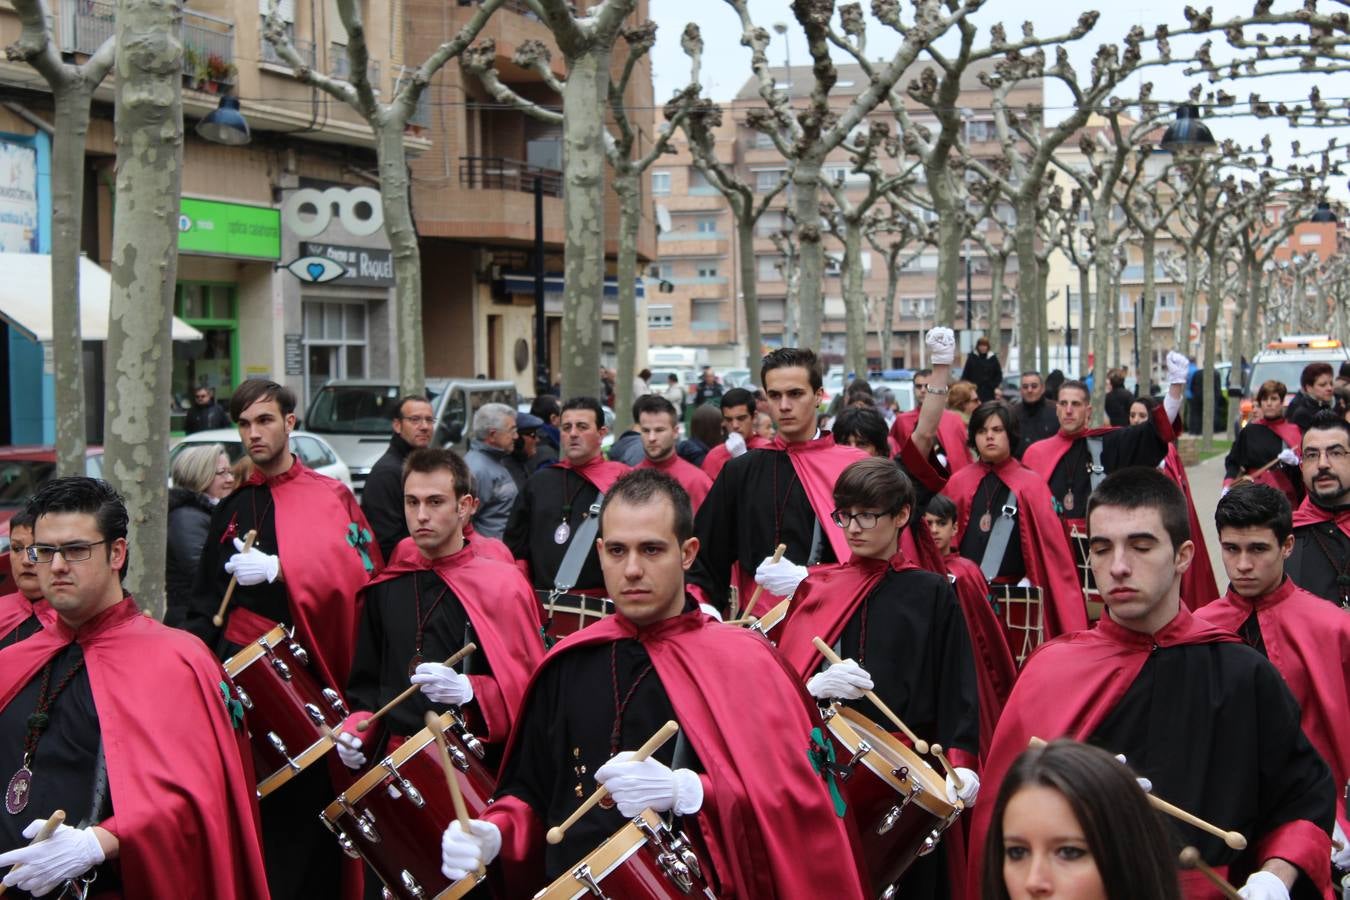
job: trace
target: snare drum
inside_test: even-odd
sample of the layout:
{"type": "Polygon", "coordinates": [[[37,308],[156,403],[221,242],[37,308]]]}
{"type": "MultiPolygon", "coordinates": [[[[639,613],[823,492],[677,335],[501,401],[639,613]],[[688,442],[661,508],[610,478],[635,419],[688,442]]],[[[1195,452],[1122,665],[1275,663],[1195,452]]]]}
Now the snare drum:
{"type": "Polygon", "coordinates": [[[963,808],[948,803],[945,778],[928,766],[916,753],[866,716],[848,707],[835,706],[826,711],[826,725],[837,747],[836,760],[846,772],[841,788],[860,835],[864,857],[875,893],[880,896],[921,856],[932,851],[947,828],[956,820],[963,808]]]}
{"type": "Polygon", "coordinates": [[[1005,584],[990,584],[989,600],[1002,625],[1014,660],[1020,670],[1026,659],[1045,639],[1042,593],[1040,587],[1005,584]]]}
{"type": "Polygon", "coordinates": [[[1100,592],[1095,583],[1095,577],[1091,569],[1088,553],[1088,537],[1079,520],[1069,522],[1069,532],[1070,544],[1078,567],[1078,579],[1084,599],[1089,623],[1099,621],[1104,605],[1100,592]]]}
{"type": "Polygon", "coordinates": [[[671,831],[658,814],[646,808],[573,868],[535,895],[535,900],[571,900],[588,896],[620,898],[624,900],[669,900],[676,897],[701,896],[716,900],[703,874],[703,866],[689,841],[682,833],[671,831]]]}
{"type": "MultiPolygon", "coordinates": [[[[442,874],[440,848],[444,828],[456,816],[433,732],[425,727],[384,758],[321,813],[322,822],[333,832],[345,853],[354,858],[364,858],[386,886],[386,895],[407,900],[450,900],[466,895],[480,880],[474,875],[452,883],[442,874]]],[[[453,711],[440,715],[439,725],[445,737],[469,815],[478,818],[487,807],[495,787],[495,781],[479,757],[482,745],[464,730],[464,722],[453,711]]]]}
{"type": "Polygon", "coordinates": [[[258,781],[257,797],[264,798],[324,756],[333,746],[329,731],[342,723],[349,713],[338,691],[321,683],[309,667],[309,654],[282,625],[278,625],[243,648],[223,664],[247,713],[246,718],[258,781]]]}
{"type": "Polygon", "coordinates": [[[537,591],[543,606],[546,625],[546,637],[552,641],[557,641],[615,613],[615,608],[612,599],[571,593],[556,594],[550,591],[537,591]]]}
{"type": "Polygon", "coordinates": [[[777,643],[771,634],[772,630],[784,621],[790,606],[791,598],[786,598],[776,605],[748,626],[749,630],[761,633],[772,642],[777,643]]]}

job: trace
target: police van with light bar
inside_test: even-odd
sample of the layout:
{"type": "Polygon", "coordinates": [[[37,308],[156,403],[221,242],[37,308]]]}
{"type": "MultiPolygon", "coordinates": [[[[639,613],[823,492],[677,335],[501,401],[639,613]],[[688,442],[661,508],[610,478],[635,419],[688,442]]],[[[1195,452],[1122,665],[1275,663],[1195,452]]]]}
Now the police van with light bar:
{"type": "Polygon", "coordinates": [[[1256,354],[1245,386],[1238,428],[1244,427],[1253,411],[1253,396],[1262,384],[1272,379],[1286,385],[1286,406],[1300,390],[1301,373],[1309,363],[1325,362],[1331,365],[1333,372],[1339,372],[1341,364],[1350,361],[1350,352],[1341,342],[1327,334],[1282,335],[1256,354]]]}

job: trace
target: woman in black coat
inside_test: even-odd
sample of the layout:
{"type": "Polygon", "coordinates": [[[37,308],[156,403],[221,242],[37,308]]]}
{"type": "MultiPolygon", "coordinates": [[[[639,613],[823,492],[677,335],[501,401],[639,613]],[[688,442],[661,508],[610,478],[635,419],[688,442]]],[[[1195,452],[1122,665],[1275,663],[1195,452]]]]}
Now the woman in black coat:
{"type": "Polygon", "coordinates": [[[165,625],[181,626],[189,600],[199,560],[205,543],[214,505],[232,491],[235,485],[228,456],[220,443],[190,447],[178,454],[172,465],[172,486],[169,493],[167,530],[168,534],[166,562],[166,602],[165,625]]]}

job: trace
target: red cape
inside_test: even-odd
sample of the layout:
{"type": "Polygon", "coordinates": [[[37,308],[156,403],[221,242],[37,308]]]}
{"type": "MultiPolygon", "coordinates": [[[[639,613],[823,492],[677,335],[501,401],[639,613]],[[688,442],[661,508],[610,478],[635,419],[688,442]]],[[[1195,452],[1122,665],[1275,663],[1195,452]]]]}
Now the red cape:
{"type": "Polygon", "coordinates": [[[56,615],[44,598],[34,602],[29,600],[21,592],[17,591],[0,597],[0,636],[6,635],[23,623],[31,616],[36,615],[44,628],[50,626],[56,619],[56,615]]]}
{"type": "MultiPolygon", "coordinates": [[[[715,446],[706,454],[701,466],[702,471],[708,475],[710,479],[715,480],[722,469],[732,458],[724,443],[715,446]]],[[[747,450],[764,449],[772,446],[772,441],[754,433],[747,441],[747,450]]]]}
{"type": "Polygon", "coordinates": [[[457,553],[432,560],[423,556],[411,538],[403,538],[396,547],[388,566],[367,586],[372,586],[406,574],[427,570],[434,571],[461,602],[471,622],[477,641],[491,663],[492,675],[469,675],[474,691],[474,700],[488,728],[487,739],[494,744],[504,742],[518,713],[531,675],[544,655],[539,604],[532,587],[514,566],[478,556],[470,545],[457,553]]]}
{"type": "Polygon", "coordinates": [[[477,533],[473,530],[470,522],[466,519],[463,523],[463,535],[469,547],[477,556],[511,565],[519,571],[516,560],[509,549],[502,540],[485,536],[477,533]]]}
{"type": "MultiPolygon", "coordinates": [[[[947,470],[953,475],[972,463],[968,442],[968,426],[957,414],[949,410],[944,410],[938,424],[937,433],[937,445],[948,459],[947,470]]],[[[903,447],[909,440],[916,426],[921,410],[916,408],[897,416],[890,430],[890,438],[896,442],[897,447],[903,447]]]]}
{"type": "MultiPolygon", "coordinates": [[[[1267,657],[1284,678],[1300,708],[1302,728],[1310,741],[1330,766],[1336,784],[1343,787],[1350,778],[1350,745],[1343,733],[1350,704],[1350,615],[1285,579],[1277,590],[1253,602],[1230,591],[1197,611],[1199,618],[1235,632],[1255,610],[1267,657]]],[[[1343,804],[1338,803],[1336,812],[1343,829],[1350,831],[1350,821],[1343,804]]]]}
{"type": "Polygon", "coordinates": [[[1307,496],[1293,512],[1293,527],[1297,528],[1307,525],[1333,521],[1342,533],[1350,538],[1350,507],[1335,514],[1313,503],[1311,497],[1307,496]]]}
{"type": "Polygon", "coordinates": [[[943,491],[957,505],[957,536],[967,535],[971,517],[971,504],[980,483],[991,471],[1018,496],[1018,532],[1029,581],[1042,589],[1045,635],[1047,639],[1087,627],[1085,600],[1076,578],[1077,569],[1063,524],[1055,513],[1054,502],[1044,479],[1013,457],[993,467],[983,463],[969,466],[951,477],[943,491]]]}
{"type": "Polygon", "coordinates": [[[246,484],[266,484],[271,492],[282,572],[299,640],[317,662],[327,685],[341,692],[346,686],[355,649],[355,635],[359,612],[359,591],[383,564],[379,546],[353,494],[342,483],[308,469],[296,457],[287,472],[266,480],[256,468],[246,484]]]}
{"type": "Polygon", "coordinates": [[[636,469],[648,468],[664,472],[680,483],[690,498],[693,512],[697,514],[699,508],[712,486],[712,478],[701,469],[672,453],[669,457],[657,464],[645,457],[636,469]]]}
{"type": "Polygon", "coordinates": [[[949,573],[955,578],[953,587],[965,617],[975,656],[980,715],[980,753],[982,758],[988,754],[996,726],[1017,677],[1017,669],[1000,621],[988,600],[988,584],[977,564],[956,554],[950,554],[945,559],[949,573]]]}
{"type": "MultiPolygon", "coordinates": [[[[1249,421],[1248,426],[1263,426],[1275,432],[1282,442],[1297,453],[1301,448],[1302,436],[1298,426],[1281,417],[1274,420],[1255,418],[1249,421]]],[[[1291,499],[1291,503],[1298,499],[1300,485],[1296,486],[1287,473],[1287,469],[1278,464],[1251,479],[1256,483],[1272,486],[1284,493],[1291,499]]],[[[1224,486],[1231,485],[1234,479],[1225,479],[1224,486]]]]}
{"type": "Polygon", "coordinates": [[[1201,523],[1198,517],[1185,468],[1176,445],[1170,444],[1161,470],[1179,484],[1186,499],[1189,524],[1195,550],[1191,564],[1183,575],[1181,588],[1183,600],[1193,611],[1218,594],[1215,575],[1201,523]]]}
{"type": "MultiPolygon", "coordinates": [[[[228,681],[219,663],[197,638],[144,615],[129,597],[94,618],[76,633],[59,621],[30,638],[0,652],[0,709],[4,708],[59,650],[76,640],[81,645],[102,735],[113,817],[99,824],[118,836],[123,896],[150,900],[177,900],[185,895],[223,900],[269,896],[262,856],[252,757],[242,723],[233,727],[223,691],[228,681]]],[[[39,817],[51,811],[32,811],[39,817]]]]}
{"type": "Polygon", "coordinates": [[[573,464],[565,458],[558,462],[558,466],[575,472],[602,493],[607,493],[610,488],[619,477],[632,469],[622,462],[605,460],[602,455],[598,455],[590,461],[579,466],[573,464]]]}
{"type": "Polygon", "coordinates": [[[786,453],[829,542],[838,560],[847,560],[851,553],[844,530],[831,527],[830,513],[834,510],[833,491],[836,482],[846,467],[859,460],[868,458],[866,453],[856,448],[836,444],[832,436],[827,434],[813,440],[789,443],[778,437],[771,448],[786,453]]]}
{"type": "MultiPolygon", "coordinates": [[[[808,859],[828,859],[832,864],[829,895],[838,898],[862,898],[869,894],[867,878],[859,866],[853,836],[845,820],[835,816],[825,783],[811,770],[806,751],[812,729],[822,726],[815,705],[792,672],[761,636],[745,629],[727,627],[700,612],[690,612],[639,630],[621,615],[612,616],[568,637],[551,650],[540,670],[572,649],[636,637],[646,649],[686,736],[704,769],[705,803],[696,818],[727,897],[813,900],[821,895],[819,879],[801,864],[808,859]],[[754,702],[747,702],[745,685],[754,685],[754,702]]],[[[508,880],[520,879],[505,896],[529,896],[543,876],[525,863],[541,858],[545,824],[518,797],[499,797],[483,816],[502,827],[501,875],[508,880]]]]}
{"type": "MultiPolygon", "coordinates": [[[[1024,465],[1043,476],[1048,481],[1064,455],[1075,441],[1106,435],[1120,429],[1117,427],[1099,427],[1086,429],[1071,436],[1065,434],[1062,430],[1054,435],[1031,444],[1023,454],[1022,461],[1024,465]]],[[[1164,407],[1160,404],[1154,408],[1151,415],[1153,426],[1164,442],[1172,442],[1175,438],[1175,432],[1172,425],[1167,419],[1164,407]]]]}

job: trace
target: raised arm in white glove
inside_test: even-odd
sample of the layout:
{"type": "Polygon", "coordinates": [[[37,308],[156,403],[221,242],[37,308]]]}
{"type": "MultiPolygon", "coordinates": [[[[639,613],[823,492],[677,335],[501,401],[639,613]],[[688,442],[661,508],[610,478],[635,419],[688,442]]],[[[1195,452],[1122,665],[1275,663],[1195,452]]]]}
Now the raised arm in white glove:
{"type": "Polygon", "coordinates": [[[727,451],[732,458],[738,457],[746,453],[748,449],[744,437],[738,432],[732,431],[727,437],[724,443],[727,451]]]}
{"type": "Polygon", "coordinates": [[[363,743],[362,739],[350,733],[338,730],[334,735],[334,741],[337,753],[343,764],[353,770],[359,769],[365,766],[367,759],[363,752],[363,743]]]}
{"type": "Polygon", "coordinates": [[[925,343],[928,351],[930,363],[934,365],[949,365],[954,362],[956,351],[956,339],[952,329],[945,327],[936,327],[929,330],[925,336],[925,343]]]}
{"type": "Polygon", "coordinates": [[[469,678],[457,672],[452,668],[436,662],[423,662],[418,665],[410,679],[411,683],[419,686],[423,694],[434,703],[459,706],[466,704],[473,699],[473,689],[469,678]]]}
{"type": "MultiPolygon", "coordinates": [[[[36,896],[43,896],[67,880],[80,876],[105,860],[105,854],[93,830],[76,828],[62,824],[44,841],[15,849],[0,855],[0,866],[14,866],[2,881],[6,887],[17,887],[36,896]]],[[[31,841],[45,824],[44,819],[33,820],[23,831],[23,836],[31,841]]]]}
{"type": "Polygon", "coordinates": [[[470,819],[468,833],[464,832],[458,820],[452,821],[443,834],[442,845],[442,873],[453,881],[458,881],[493,861],[501,850],[501,834],[497,826],[487,821],[470,819]]]}
{"type": "Polygon", "coordinates": [[[1332,862],[1339,870],[1350,871],[1350,842],[1340,824],[1339,819],[1334,823],[1333,836],[1333,842],[1331,857],[1332,862]],[[1339,843],[1341,847],[1340,851],[1336,849],[1335,843],[1339,843]]]}
{"type": "Polygon", "coordinates": [[[698,812],[703,803],[703,787],[698,775],[689,769],[672,769],[652,758],[634,762],[632,752],[624,751],[613,757],[595,772],[595,780],[606,787],[622,815],[632,817],[648,807],[657,812],[673,811],[679,815],[688,815],[698,812]]]}
{"type": "Polygon", "coordinates": [[[1286,447],[1279,453],[1278,459],[1282,463],[1289,466],[1299,466],[1301,462],[1299,455],[1292,448],[1286,447]]]}
{"type": "Polygon", "coordinates": [[[775,564],[771,556],[765,558],[757,568],[754,579],[768,591],[780,597],[787,597],[793,594],[800,583],[807,577],[808,571],[806,567],[794,564],[785,557],[775,564]]]}
{"type": "Polygon", "coordinates": [[[865,692],[874,689],[874,684],[869,673],[851,659],[845,659],[810,677],[806,684],[807,691],[814,697],[827,700],[838,699],[852,700],[861,698],[865,692]]]}
{"type": "Polygon", "coordinates": [[[1260,870],[1251,874],[1246,882],[1238,891],[1239,896],[1248,900],[1289,900],[1290,896],[1288,889],[1280,878],[1271,872],[1260,870]]]}
{"type": "Polygon", "coordinates": [[[1184,387],[1188,379],[1190,361],[1185,355],[1173,350],[1168,353],[1166,359],[1166,365],[1169,388],[1163,395],[1163,407],[1169,422],[1174,421],[1180,412],[1183,400],[1184,387]]]}
{"type": "Polygon", "coordinates": [[[968,808],[975,805],[980,790],[980,781],[977,774],[972,770],[962,767],[954,767],[962,782],[961,788],[957,789],[951,774],[947,775],[946,782],[947,798],[949,803],[955,804],[958,799],[968,808]]]}
{"type": "Polygon", "coordinates": [[[234,576],[240,585],[250,586],[265,582],[271,583],[276,580],[280,570],[279,557],[264,552],[255,547],[245,550],[243,541],[236,537],[233,542],[237,552],[228,559],[224,566],[225,571],[234,576]]]}

